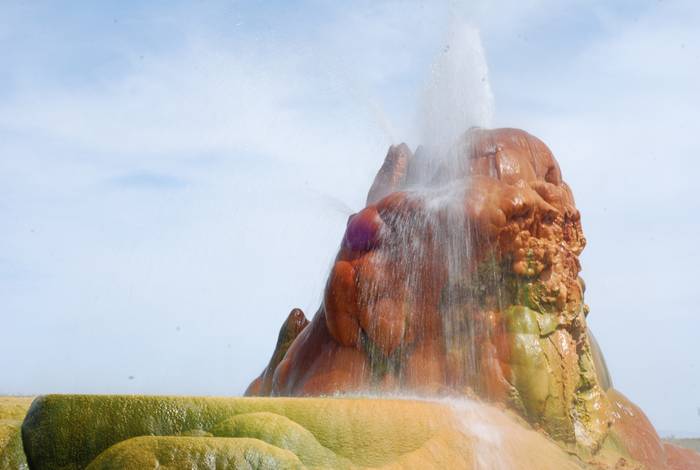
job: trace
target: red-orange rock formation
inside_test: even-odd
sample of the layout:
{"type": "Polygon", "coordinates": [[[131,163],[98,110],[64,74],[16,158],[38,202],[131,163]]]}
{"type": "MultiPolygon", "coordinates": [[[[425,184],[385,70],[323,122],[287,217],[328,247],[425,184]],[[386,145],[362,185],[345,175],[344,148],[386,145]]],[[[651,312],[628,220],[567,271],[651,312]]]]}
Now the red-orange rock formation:
{"type": "MultiPolygon", "coordinates": [[[[598,350],[589,337],[578,257],[586,244],[571,190],[563,180],[556,160],[545,144],[524,131],[513,129],[470,129],[448,155],[430,159],[421,148],[414,156],[405,144],[391,147],[368,195],[366,208],[348,219],[347,228],[325,290],[323,303],[312,320],[281,354],[279,346],[265,373],[247,390],[250,395],[317,395],[341,392],[400,392],[431,395],[475,395],[510,407],[574,452],[591,455],[601,447],[613,422],[622,429],[605,391],[611,385],[598,350]]],[[[638,436],[629,438],[646,446],[638,436]]]]}
{"type": "Polygon", "coordinates": [[[250,384],[245,393],[246,395],[265,396],[270,395],[272,391],[272,382],[275,371],[287,352],[292,343],[303,329],[307,326],[309,322],[305,316],[301,309],[295,308],[290,313],[280,329],[277,342],[272,356],[267,366],[259,377],[250,384]]]}
{"type": "Polygon", "coordinates": [[[663,442],[642,410],[619,392],[610,388],[607,393],[612,407],[612,414],[613,418],[611,430],[607,439],[610,445],[619,449],[635,461],[640,463],[650,470],[664,469],[675,470],[695,470],[700,469],[700,455],[696,452],[663,442]]]}

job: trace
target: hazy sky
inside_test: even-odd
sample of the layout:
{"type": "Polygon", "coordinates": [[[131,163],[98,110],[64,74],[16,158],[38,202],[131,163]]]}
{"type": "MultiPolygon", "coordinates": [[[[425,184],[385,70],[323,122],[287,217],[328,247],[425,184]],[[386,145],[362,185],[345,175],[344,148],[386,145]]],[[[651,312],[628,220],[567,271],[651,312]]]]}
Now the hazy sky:
{"type": "Polygon", "coordinates": [[[57,392],[239,394],[269,360],[280,324],[293,306],[314,315],[349,212],[360,210],[372,179],[391,143],[417,144],[418,101],[436,55],[447,46],[446,29],[456,14],[480,29],[495,103],[495,125],[522,127],[543,139],[552,148],[575,194],[589,243],[582,258],[591,325],[606,355],[615,385],[644,409],[663,434],[700,434],[700,318],[696,313],[700,238],[697,140],[700,135],[700,3],[693,0],[563,2],[559,0],[454,3],[420,2],[247,1],[173,2],[9,2],[0,3],[0,356],[5,364],[0,373],[0,394],[57,392]]]}

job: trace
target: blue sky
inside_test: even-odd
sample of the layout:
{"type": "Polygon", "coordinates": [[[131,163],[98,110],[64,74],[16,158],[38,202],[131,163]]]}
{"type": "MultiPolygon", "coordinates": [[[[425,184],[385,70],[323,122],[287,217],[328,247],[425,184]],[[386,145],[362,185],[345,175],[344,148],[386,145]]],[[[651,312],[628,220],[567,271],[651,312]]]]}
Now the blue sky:
{"type": "Polygon", "coordinates": [[[663,434],[700,434],[700,344],[697,339],[698,194],[695,136],[699,135],[700,7],[691,0],[634,2],[528,0],[495,2],[299,2],[116,2],[112,4],[5,1],[0,8],[0,296],[3,300],[1,356],[11,359],[0,380],[0,393],[87,392],[238,394],[268,361],[280,322],[294,305],[313,315],[349,211],[358,210],[389,143],[418,144],[418,102],[434,59],[446,45],[446,32],[456,16],[480,29],[495,104],[494,125],[522,127],[543,139],[553,150],[577,198],[589,244],[582,258],[591,323],[608,359],[616,387],[640,404],[663,434]]]}

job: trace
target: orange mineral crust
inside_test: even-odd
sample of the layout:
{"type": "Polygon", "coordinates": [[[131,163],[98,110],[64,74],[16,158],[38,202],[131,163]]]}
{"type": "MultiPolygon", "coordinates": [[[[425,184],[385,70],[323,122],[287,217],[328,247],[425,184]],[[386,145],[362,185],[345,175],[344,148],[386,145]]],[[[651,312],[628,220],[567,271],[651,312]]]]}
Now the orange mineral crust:
{"type": "Polygon", "coordinates": [[[281,347],[279,341],[273,359],[247,394],[296,396],[332,394],[340,392],[367,393],[397,392],[433,396],[476,396],[512,409],[575,454],[592,456],[603,446],[615,417],[606,391],[611,385],[602,357],[585,323],[588,309],[583,300],[584,289],[578,258],[586,243],[571,190],[563,180],[557,161],[545,143],[520,129],[471,129],[460,138],[448,155],[431,155],[421,147],[413,154],[405,144],[391,147],[369,193],[366,208],[351,216],[326,285],[323,302],[310,323],[294,322],[302,328],[282,327],[292,339],[281,347]]]}

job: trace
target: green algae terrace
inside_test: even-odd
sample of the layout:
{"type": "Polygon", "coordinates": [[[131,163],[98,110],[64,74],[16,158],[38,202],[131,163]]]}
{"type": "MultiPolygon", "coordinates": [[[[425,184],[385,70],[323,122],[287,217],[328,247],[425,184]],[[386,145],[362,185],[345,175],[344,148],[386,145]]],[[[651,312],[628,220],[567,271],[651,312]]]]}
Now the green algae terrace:
{"type": "MultiPolygon", "coordinates": [[[[34,400],[23,424],[25,462],[0,465],[1,470],[31,467],[38,470],[108,470],[120,468],[155,468],[154,463],[169,468],[405,468],[453,468],[473,458],[473,443],[455,427],[454,410],[446,404],[404,399],[332,398],[233,398],[121,396],[49,395],[34,400]]],[[[539,433],[524,428],[515,416],[493,408],[503,421],[526,437],[515,453],[519,459],[536,461],[537,456],[547,455],[549,459],[545,469],[580,469],[580,464],[539,433]]]]}
{"type": "MultiPolygon", "coordinates": [[[[442,403],[402,399],[332,398],[234,398],[134,396],[50,395],[35,399],[24,397],[0,397],[0,470],[79,470],[114,470],[128,468],[254,468],[286,469],[305,468],[450,468],[461,467],[473,459],[477,444],[455,427],[455,408],[442,403]]],[[[500,410],[488,418],[501,422],[498,426],[517,428],[521,436],[509,435],[508,449],[524,467],[555,470],[585,468],[588,463],[608,465],[623,456],[613,446],[606,446],[597,460],[585,462],[568,455],[552,441],[532,430],[513,413],[500,410]]],[[[697,440],[684,440],[675,444],[696,445],[697,440]]]]}
{"type": "MultiPolygon", "coordinates": [[[[385,463],[402,454],[414,450],[427,440],[434,431],[427,423],[421,426],[408,416],[399,416],[391,423],[373,423],[371,416],[376,413],[376,407],[368,406],[365,400],[357,400],[359,406],[351,406],[352,414],[341,416],[328,410],[327,399],[283,399],[224,398],[123,396],[98,397],[92,396],[47,396],[39,398],[25,420],[25,450],[31,463],[47,469],[72,468],[84,468],[103,451],[117,443],[136,436],[172,436],[197,430],[208,432],[219,430],[227,433],[235,423],[226,422],[233,416],[249,413],[269,412],[288,417],[305,428],[313,431],[321,445],[330,448],[342,457],[352,456],[357,465],[371,466],[385,463]],[[373,447],[373,452],[355,454],[358,447],[373,447]],[[352,442],[338,438],[343,432],[356,437],[352,442]],[[413,428],[409,436],[401,436],[400,429],[413,428]],[[50,449],[41,444],[49,441],[55,443],[50,449]],[[334,416],[334,422],[327,421],[329,414],[334,416]],[[105,416],[115,418],[108,421],[105,416]]],[[[249,428],[243,432],[262,434],[265,430],[249,428]]],[[[301,450],[313,447],[314,442],[305,442],[301,450]]],[[[301,442],[301,437],[297,434],[291,441],[301,442]]],[[[293,434],[295,429],[284,430],[293,434]]]]}

